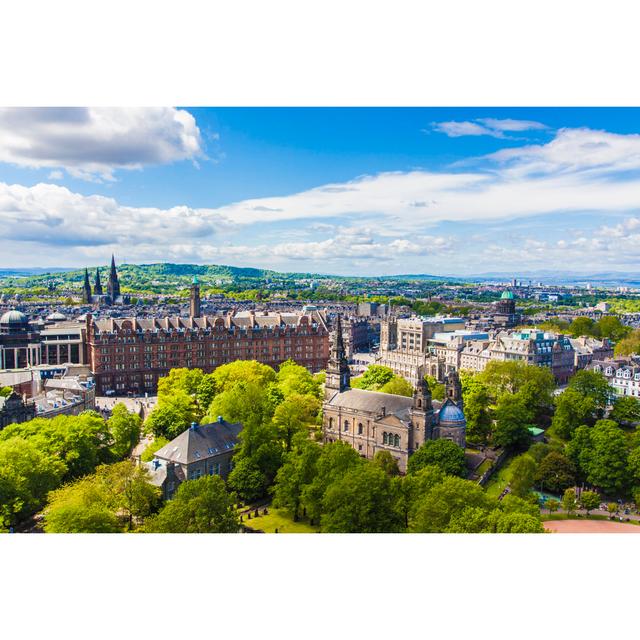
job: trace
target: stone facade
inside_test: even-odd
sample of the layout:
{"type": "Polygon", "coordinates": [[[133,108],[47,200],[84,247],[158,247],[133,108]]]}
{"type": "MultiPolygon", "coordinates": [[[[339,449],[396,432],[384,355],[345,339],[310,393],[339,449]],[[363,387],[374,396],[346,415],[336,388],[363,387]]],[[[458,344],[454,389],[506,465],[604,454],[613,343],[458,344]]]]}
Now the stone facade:
{"type": "Polygon", "coordinates": [[[338,321],[332,344],[325,385],[325,397],[323,405],[323,441],[327,443],[342,440],[351,445],[362,457],[372,459],[377,451],[388,451],[397,460],[400,471],[406,473],[409,456],[427,440],[439,438],[450,438],[460,446],[465,447],[466,423],[464,419],[460,384],[456,372],[451,373],[447,381],[447,397],[443,404],[432,401],[430,392],[422,374],[411,398],[385,393],[350,388],[350,374],[344,351],[340,321],[338,321]]]}

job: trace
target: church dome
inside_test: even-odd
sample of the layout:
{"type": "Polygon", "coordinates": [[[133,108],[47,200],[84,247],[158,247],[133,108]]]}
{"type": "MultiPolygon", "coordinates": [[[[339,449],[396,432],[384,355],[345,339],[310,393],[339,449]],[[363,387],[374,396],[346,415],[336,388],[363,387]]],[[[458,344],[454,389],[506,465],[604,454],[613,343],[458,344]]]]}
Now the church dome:
{"type": "Polygon", "coordinates": [[[28,321],[27,316],[18,310],[13,309],[3,314],[0,318],[0,324],[13,325],[22,324],[26,324],[28,321]]]}
{"type": "Polygon", "coordinates": [[[441,426],[466,426],[466,419],[462,410],[457,405],[452,402],[447,402],[441,409],[439,413],[439,422],[441,426]]]}
{"type": "Polygon", "coordinates": [[[501,298],[503,300],[512,300],[514,299],[514,295],[511,291],[507,290],[506,290],[502,293],[501,298]]]}
{"type": "Polygon", "coordinates": [[[55,312],[51,314],[45,318],[49,321],[63,321],[67,319],[65,315],[61,313],[57,312],[55,312]]]}

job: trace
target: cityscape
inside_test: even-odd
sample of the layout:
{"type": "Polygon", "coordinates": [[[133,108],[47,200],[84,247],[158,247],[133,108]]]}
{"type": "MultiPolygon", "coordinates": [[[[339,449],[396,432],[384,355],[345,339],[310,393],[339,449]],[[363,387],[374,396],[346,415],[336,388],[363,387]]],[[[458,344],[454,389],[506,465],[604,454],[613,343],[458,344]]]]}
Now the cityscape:
{"type": "Polygon", "coordinates": [[[0,531],[14,533],[446,533],[539,534],[589,532],[640,532],[640,272],[636,252],[640,240],[637,109],[378,109],[200,109],[0,108],[0,519],[0,531]]]}

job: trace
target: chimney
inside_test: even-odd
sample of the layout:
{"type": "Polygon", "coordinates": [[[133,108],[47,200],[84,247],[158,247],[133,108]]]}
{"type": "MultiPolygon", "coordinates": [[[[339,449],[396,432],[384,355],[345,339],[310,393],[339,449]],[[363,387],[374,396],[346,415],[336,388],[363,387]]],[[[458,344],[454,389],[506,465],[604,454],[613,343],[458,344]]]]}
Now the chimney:
{"type": "Polygon", "coordinates": [[[217,422],[220,424],[221,424],[225,421],[224,420],[222,416],[218,416],[217,418],[217,422]]]}
{"type": "Polygon", "coordinates": [[[193,431],[195,431],[197,429],[198,425],[198,423],[194,421],[194,422],[191,423],[190,429],[193,431]]]}

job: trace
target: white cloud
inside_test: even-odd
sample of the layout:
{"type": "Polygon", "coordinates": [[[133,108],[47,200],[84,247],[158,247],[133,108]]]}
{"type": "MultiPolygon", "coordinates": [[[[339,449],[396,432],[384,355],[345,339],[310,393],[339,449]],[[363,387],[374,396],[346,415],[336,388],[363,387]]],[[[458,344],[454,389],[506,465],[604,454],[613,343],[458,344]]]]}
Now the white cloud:
{"type": "Polygon", "coordinates": [[[547,129],[546,125],[535,121],[508,119],[483,118],[476,120],[491,129],[497,131],[519,132],[531,130],[538,130],[547,129]]]}
{"type": "Polygon", "coordinates": [[[185,110],[169,108],[4,108],[0,109],[0,161],[30,168],[62,168],[75,177],[87,180],[113,180],[113,172],[118,169],[139,169],[146,165],[165,164],[186,159],[196,159],[204,156],[200,131],[193,116],[185,110]]]}
{"type": "Polygon", "coordinates": [[[484,136],[503,137],[502,133],[483,126],[475,122],[465,121],[449,121],[447,122],[433,123],[433,129],[450,137],[475,136],[484,136]]]}

